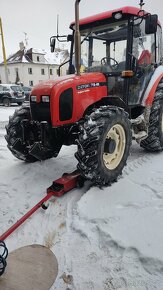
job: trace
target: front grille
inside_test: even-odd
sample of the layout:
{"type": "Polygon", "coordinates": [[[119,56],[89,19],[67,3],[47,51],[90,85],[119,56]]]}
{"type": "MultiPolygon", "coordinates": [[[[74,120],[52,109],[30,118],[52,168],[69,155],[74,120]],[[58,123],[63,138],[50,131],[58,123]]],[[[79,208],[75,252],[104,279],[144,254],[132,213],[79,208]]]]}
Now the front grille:
{"type": "Polygon", "coordinates": [[[31,109],[32,119],[36,121],[46,121],[51,122],[50,109],[50,103],[32,103],[31,101],[30,105],[31,109]]]}

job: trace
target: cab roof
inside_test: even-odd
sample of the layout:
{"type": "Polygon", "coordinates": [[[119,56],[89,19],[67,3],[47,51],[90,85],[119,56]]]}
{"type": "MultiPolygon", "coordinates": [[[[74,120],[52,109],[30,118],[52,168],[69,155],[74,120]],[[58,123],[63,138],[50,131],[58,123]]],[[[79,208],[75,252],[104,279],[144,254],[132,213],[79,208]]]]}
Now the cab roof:
{"type": "MultiPolygon", "coordinates": [[[[82,26],[99,21],[101,21],[105,20],[109,18],[112,18],[113,13],[116,13],[121,12],[123,14],[128,14],[137,16],[140,11],[140,8],[130,6],[127,6],[113,10],[108,11],[101,13],[88,17],[81,19],[80,18],[79,25],[82,26]]],[[[73,22],[70,24],[70,28],[73,29],[73,24],[74,26],[75,22],[73,22]]],[[[140,16],[144,14],[142,13],[144,12],[140,13],[140,16]]],[[[145,13],[147,13],[146,11],[145,13]]],[[[160,23],[159,24],[160,26],[160,23]]]]}

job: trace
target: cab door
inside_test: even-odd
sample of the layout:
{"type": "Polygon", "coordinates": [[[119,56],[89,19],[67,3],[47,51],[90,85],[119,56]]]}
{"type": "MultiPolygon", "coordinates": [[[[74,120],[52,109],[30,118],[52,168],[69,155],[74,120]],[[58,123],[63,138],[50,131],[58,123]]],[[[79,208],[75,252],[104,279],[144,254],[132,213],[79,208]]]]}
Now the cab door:
{"type": "Polygon", "coordinates": [[[153,73],[155,62],[156,64],[156,39],[155,34],[145,34],[145,20],[138,19],[134,21],[133,34],[133,38],[132,55],[133,59],[134,67],[133,69],[135,73],[133,78],[130,80],[129,93],[128,104],[131,105],[137,105],[141,104],[142,98],[144,93],[153,73]]]}

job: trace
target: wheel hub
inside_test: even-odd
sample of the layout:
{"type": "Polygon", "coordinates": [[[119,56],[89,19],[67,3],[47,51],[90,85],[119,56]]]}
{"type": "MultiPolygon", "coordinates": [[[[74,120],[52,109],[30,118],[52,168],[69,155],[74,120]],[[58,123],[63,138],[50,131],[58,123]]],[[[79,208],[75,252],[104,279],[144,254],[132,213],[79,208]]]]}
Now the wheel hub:
{"type": "Polygon", "coordinates": [[[104,145],[103,158],[104,163],[107,169],[112,170],[113,170],[118,166],[121,161],[124,154],[125,149],[126,145],[126,135],[123,127],[119,124],[115,124],[107,133],[106,138],[104,145]]]}
{"type": "Polygon", "coordinates": [[[116,147],[116,141],[114,139],[108,138],[110,139],[106,139],[105,143],[104,152],[107,153],[111,154],[115,151],[116,147]]]}

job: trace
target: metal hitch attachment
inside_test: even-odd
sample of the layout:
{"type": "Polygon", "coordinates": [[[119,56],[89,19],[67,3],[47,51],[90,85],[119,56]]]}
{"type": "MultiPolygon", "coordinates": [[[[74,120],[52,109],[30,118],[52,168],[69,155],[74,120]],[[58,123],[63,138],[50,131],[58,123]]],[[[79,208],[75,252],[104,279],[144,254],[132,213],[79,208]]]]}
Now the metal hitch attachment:
{"type": "Polygon", "coordinates": [[[52,185],[48,188],[47,189],[47,195],[43,198],[35,205],[23,216],[5,232],[0,236],[0,277],[4,272],[7,265],[6,259],[8,255],[8,250],[4,242],[4,241],[33,214],[41,207],[45,210],[49,207],[48,206],[47,200],[48,201],[53,197],[60,197],[66,193],[77,187],[82,187],[84,184],[85,180],[77,170],[69,174],[68,173],[64,173],[59,179],[53,181],[52,185]]]}
{"type": "MultiPolygon", "coordinates": [[[[47,195],[43,198],[35,205],[23,216],[5,232],[0,236],[0,241],[4,241],[8,237],[20,226],[33,214],[40,208],[47,209],[47,201],[51,199],[53,197],[60,197],[71,190],[78,187],[82,187],[84,184],[85,180],[77,170],[69,174],[64,172],[63,176],[53,182],[51,186],[47,189],[47,195]]],[[[0,248],[2,244],[2,247],[7,250],[3,252],[1,256],[5,259],[1,259],[3,261],[7,258],[8,252],[4,242],[0,242],[0,248]]],[[[5,261],[4,264],[5,266],[5,261]]]]}
{"type": "Polygon", "coordinates": [[[4,272],[7,265],[6,259],[8,255],[8,250],[4,242],[5,241],[0,241],[0,276],[2,276],[4,272]]]}

